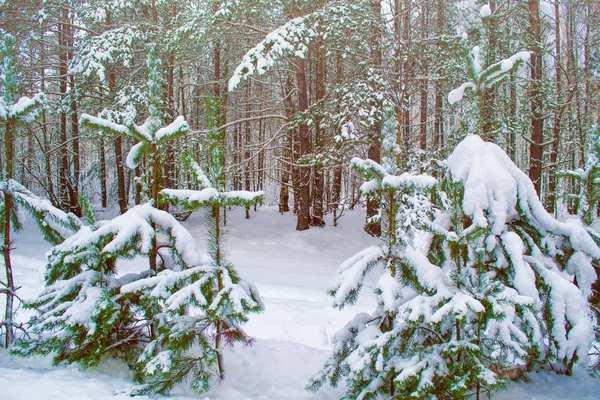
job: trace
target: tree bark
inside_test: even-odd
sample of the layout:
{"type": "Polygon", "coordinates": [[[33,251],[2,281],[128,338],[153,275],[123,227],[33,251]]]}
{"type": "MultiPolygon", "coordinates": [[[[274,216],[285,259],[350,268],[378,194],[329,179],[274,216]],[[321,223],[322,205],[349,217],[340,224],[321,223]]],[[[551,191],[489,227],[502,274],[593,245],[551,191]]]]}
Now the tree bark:
{"type": "Polygon", "coordinates": [[[531,60],[531,107],[532,119],[531,123],[532,129],[532,142],[530,146],[530,163],[529,176],[533,183],[538,194],[542,199],[542,161],[543,151],[542,147],[543,139],[543,121],[542,117],[543,103],[541,90],[542,78],[542,64],[541,33],[539,7],[539,0],[528,0],[529,19],[531,34],[531,47],[532,51],[531,60]]]}
{"type": "MultiPolygon", "coordinates": [[[[382,54],[380,44],[381,43],[378,24],[381,18],[381,2],[376,0],[371,0],[370,6],[373,19],[373,25],[371,28],[371,58],[376,69],[380,74],[382,65],[382,54]]],[[[382,121],[375,121],[372,131],[369,136],[369,147],[367,153],[368,158],[376,162],[381,162],[381,131],[382,121]]],[[[369,195],[367,199],[367,207],[366,214],[367,220],[378,214],[379,200],[369,195]]],[[[371,235],[376,236],[381,235],[381,226],[379,222],[371,221],[367,221],[364,230],[371,235]]]]}
{"type": "MultiPolygon", "coordinates": [[[[306,166],[298,167],[299,173],[298,191],[293,194],[298,197],[297,220],[296,230],[301,231],[309,229],[310,221],[310,168],[306,166]]],[[[308,96],[305,71],[305,60],[297,56],[295,60],[296,66],[296,74],[298,93],[298,112],[303,114],[308,108],[308,96]]],[[[300,122],[298,130],[299,151],[298,158],[301,158],[309,154],[311,149],[308,125],[304,122],[300,122]]]]}
{"type": "Polygon", "coordinates": [[[107,202],[107,175],[106,160],[106,156],[104,139],[102,136],[100,139],[100,158],[99,163],[100,161],[100,186],[101,206],[106,209],[108,205],[107,202]]]}
{"type": "MultiPolygon", "coordinates": [[[[60,207],[66,210],[70,210],[68,191],[68,177],[70,176],[68,159],[67,122],[67,112],[61,107],[59,114],[60,123],[59,128],[59,135],[58,168],[57,172],[58,176],[58,196],[60,203],[60,207]]],[[[63,103],[67,101],[67,89],[68,60],[67,47],[68,43],[67,39],[68,33],[68,8],[65,6],[62,11],[62,16],[63,20],[58,24],[58,36],[59,78],[59,87],[60,97],[63,103]]]]}
{"type": "MultiPolygon", "coordinates": [[[[323,227],[326,224],[323,218],[324,210],[323,206],[324,186],[324,178],[323,165],[317,161],[314,167],[313,208],[312,212],[311,225],[323,227]]],[[[323,100],[325,91],[325,56],[322,47],[322,43],[321,39],[316,39],[316,55],[315,100],[317,104],[323,100]]],[[[315,154],[323,154],[324,150],[324,142],[322,122],[318,112],[314,122],[315,130],[315,154]]]]}
{"type": "MultiPolygon", "coordinates": [[[[421,83],[420,94],[420,146],[421,150],[427,150],[427,132],[428,110],[428,66],[425,62],[422,66],[422,74],[424,75],[421,83]]],[[[421,38],[424,43],[427,38],[429,26],[428,27],[429,13],[429,0],[424,0],[422,7],[422,17],[421,38]]]]}

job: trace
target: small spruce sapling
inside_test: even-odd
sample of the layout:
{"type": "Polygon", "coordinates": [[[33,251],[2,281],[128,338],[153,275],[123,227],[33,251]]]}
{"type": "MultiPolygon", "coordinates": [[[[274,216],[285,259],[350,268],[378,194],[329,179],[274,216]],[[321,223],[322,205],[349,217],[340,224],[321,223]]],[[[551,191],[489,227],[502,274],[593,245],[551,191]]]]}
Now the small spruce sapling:
{"type": "Polygon", "coordinates": [[[383,244],[364,250],[341,265],[330,290],[335,306],[341,308],[356,301],[366,275],[371,271],[381,273],[376,288],[379,306],[373,315],[359,314],[334,337],[334,354],[311,382],[308,389],[316,390],[326,382],[336,386],[345,376],[348,386],[346,398],[369,399],[385,396],[425,398],[459,398],[470,395],[480,398],[484,394],[501,387],[515,366],[523,371],[549,362],[557,370],[570,373],[575,362],[585,360],[593,338],[591,313],[587,299],[596,276],[592,263],[600,257],[600,249],[578,221],[559,222],[544,210],[528,177],[518,169],[500,148],[473,135],[464,139],[445,163],[445,173],[437,185],[429,178],[408,175],[392,176],[371,160],[352,162],[370,180],[361,187],[362,192],[378,191],[386,200],[381,220],[388,220],[383,244]],[[423,190],[433,186],[432,197],[423,190]]]}
{"type": "MultiPolygon", "coordinates": [[[[561,171],[557,175],[563,178],[573,178],[579,185],[579,193],[571,196],[575,201],[577,215],[581,218],[583,222],[587,227],[589,232],[599,244],[600,240],[600,233],[597,232],[598,226],[598,207],[600,199],[600,130],[595,126],[590,138],[588,153],[584,167],[568,171],[561,171]]],[[[593,352],[597,356],[600,352],[600,323],[600,283],[598,280],[593,286],[593,294],[590,300],[596,314],[595,328],[597,340],[594,344],[594,348],[593,352]]],[[[596,362],[596,366],[600,366],[600,359],[596,362]]],[[[599,265],[595,264],[597,273],[599,265]]]]}
{"type": "Polygon", "coordinates": [[[224,230],[221,212],[224,208],[233,206],[248,207],[260,204],[264,201],[264,192],[234,191],[225,191],[224,166],[224,130],[220,128],[220,105],[218,99],[207,99],[206,104],[206,117],[208,129],[207,145],[205,156],[206,173],[195,160],[189,158],[188,163],[190,171],[200,190],[163,189],[160,193],[164,200],[176,205],[182,205],[189,210],[206,209],[208,236],[208,254],[213,275],[206,288],[210,303],[206,309],[207,317],[216,329],[215,344],[217,355],[217,362],[220,378],[224,378],[224,372],[221,352],[224,345],[239,341],[249,344],[251,340],[242,329],[240,325],[247,321],[247,314],[253,312],[262,312],[264,306],[255,286],[241,279],[234,267],[225,257],[224,248],[224,230]]]}

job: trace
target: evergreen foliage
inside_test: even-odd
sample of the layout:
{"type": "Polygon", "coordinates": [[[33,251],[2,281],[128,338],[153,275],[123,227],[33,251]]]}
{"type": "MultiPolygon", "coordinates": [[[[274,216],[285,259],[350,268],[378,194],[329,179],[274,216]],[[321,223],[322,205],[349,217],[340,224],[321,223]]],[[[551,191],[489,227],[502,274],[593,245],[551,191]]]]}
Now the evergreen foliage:
{"type": "Polygon", "coordinates": [[[96,117],[83,113],[80,120],[83,126],[99,130],[102,134],[115,135],[132,138],[137,142],[130,150],[126,160],[127,166],[133,169],[140,164],[144,156],[148,157],[146,161],[147,168],[142,179],[146,189],[146,195],[156,202],[158,198],[158,193],[162,187],[162,166],[167,144],[175,139],[184,135],[189,131],[189,126],[183,116],[179,116],[170,124],[162,127],[160,90],[161,78],[159,70],[161,61],[157,58],[156,45],[151,45],[147,63],[148,71],[148,79],[146,87],[148,100],[148,117],[142,125],[136,125],[131,118],[127,118],[122,125],[103,118],[96,117]]]}
{"type": "MultiPolygon", "coordinates": [[[[87,367],[95,366],[108,357],[120,359],[131,367],[140,386],[131,389],[130,394],[167,393],[178,382],[188,380],[192,388],[201,393],[207,391],[212,375],[223,376],[220,352],[223,345],[238,341],[252,343],[240,326],[247,318],[247,313],[261,311],[264,307],[255,287],[239,278],[233,266],[223,258],[221,246],[221,228],[218,216],[219,208],[224,206],[256,204],[264,198],[264,193],[219,192],[213,186],[222,185],[222,148],[216,144],[207,154],[212,182],[194,162],[199,184],[205,185],[199,202],[194,196],[187,196],[189,206],[194,209],[208,204],[211,210],[216,210],[217,218],[209,218],[209,257],[200,256],[192,235],[169,213],[155,208],[153,200],[132,208],[125,213],[109,221],[97,221],[91,213],[87,220],[92,224],[80,228],[78,232],[50,250],[46,275],[47,288],[26,306],[38,312],[29,322],[35,337],[22,342],[16,353],[23,356],[34,354],[52,354],[54,362],[77,362],[87,367]],[[142,272],[118,277],[118,260],[139,257],[158,257],[159,261],[142,272]]],[[[153,161],[160,160],[161,147],[171,139],[187,132],[187,123],[181,117],[165,128],[158,128],[156,105],[151,103],[150,117],[144,125],[121,125],[86,115],[85,124],[111,133],[131,136],[140,140],[130,154],[139,146],[153,161]]],[[[169,200],[187,195],[189,191],[165,189],[162,194],[169,200]]],[[[220,138],[215,119],[211,138],[220,138]]],[[[150,94],[157,89],[150,85],[150,94]]]]}
{"type": "Polygon", "coordinates": [[[213,302],[208,309],[209,317],[216,327],[216,346],[219,374],[222,379],[224,373],[220,351],[224,343],[232,344],[238,340],[250,344],[252,340],[245,334],[240,325],[247,321],[247,314],[251,312],[259,312],[265,309],[257,290],[253,285],[241,279],[234,267],[226,258],[224,247],[224,229],[220,211],[226,207],[237,206],[250,207],[264,202],[264,192],[234,191],[224,191],[224,150],[223,146],[224,132],[220,127],[221,117],[219,103],[217,99],[208,99],[206,103],[208,132],[205,159],[208,173],[204,172],[196,160],[189,159],[188,164],[199,190],[163,189],[160,193],[163,200],[178,205],[182,205],[189,210],[197,210],[205,207],[208,233],[208,254],[214,279],[207,283],[207,290],[215,294],[213,302]]]}
{"type": "Polygon", "coordinates": [[[595,128],[590,135],[588,153],[585,165],[581,168],[574,170],[558,172],[558,176],[574,179],[579,185],[580,190],[578,194],[571,196],[575,201],[576,209],[577,213],[586,225],[590,226],[598,219],[598,204],[600,200],[600,164],[600,138],[598,128],[595,128]]]}
{"type": "Polygon", "coordinates": [[[593,336],[591,315],[588,300],[596,275],[591,261],[600,258],[600,249],[578,221],[559,222],[544,210],[528,177],[515,166],[500,148],[475,136],[470,136],[462,141],[444,164],[445,173],[436,184],[432,177],[403,174],[399,176],[390,175],[378,164],[370,160],[353,160],[353,165],[368,181],[360,188],[363,193],[379,192],[383,200],[382,217],[384,227],[383,244],[363,250],[341,265],[330,288],[335,307],[341,308],[356,301],[366,276],[376,271],[380,276],[375,290],[379,305],[373,314],[359,314],[335,335],[333,354],[319,373],[313,377],[308,388],[315,391],[327,382],[335,386],[345,377],[348,387],[345,399],[373,399],[383,395],[398,398],[460,398],[475,394],[478,399],[482,394],[502,387],[513,369],[529,370],[546,363],[559,371],[570,373],[575,362],[586,360],[593,336]]]}
{"type": "Polygon", "coordinates": [[[2,140],[4,147],[2,157],[2,166],[0,178],[0,226],[3,238],[1,249],[4,264],[6,280],[0,282],[0,293],[6,294],[6,301],[4,318],[0,323],[0,328],[4,329],[5,333],[3,342],[6,348],[13,343],[13,329],[15,325],[13,318],[13,306],[17,288],[14,281],[11,253],[13,244],[11,237],[11,231],[21,229],[20,207],[33,215],[47,240],[55,242],[61,238],[61,234],[68,234],[68,229],[75,227],[77,223],[73,216],[68,216],[55,208],[48,202],[37,197],[14,180],[14,165],[15,161],[14,146],[18,127],[32,122],[39,114],[45,104],[45,96],[41,93],[31,98],[24,96],[17,100],[17,72],[16,65],[17,47],[16,40],[11,34],[6,34],[3,39],[0,54],[1,63],[0,76],[2,95],[0,99],[0,124],[3,128],[2,140]]]}

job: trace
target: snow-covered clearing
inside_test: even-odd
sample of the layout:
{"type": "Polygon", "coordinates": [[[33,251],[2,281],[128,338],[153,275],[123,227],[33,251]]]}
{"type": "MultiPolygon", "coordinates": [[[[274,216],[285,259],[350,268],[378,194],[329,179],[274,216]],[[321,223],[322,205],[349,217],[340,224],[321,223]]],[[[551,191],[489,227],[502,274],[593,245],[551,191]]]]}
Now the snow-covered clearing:
{"type": "MultiPolygon", "coordinates": [[[[372,292],[373,282],[367,282],[357,305],[342,311],[334,310],[326,291],[334,276],[337,266],[355,253],[377,242],[362,231],[364,211],[346,212],[335,229],[328,218],[326,228],[314,228],[304,232],[294,231],[295,219],[291,213],[282,215],[273,208],[263,207],[246,221],[243,210],[228,211],[228,235],[226,245],[228,256],[243,277],[257,285],[266,307],[264,314],[251,315],[245,331],[257,339],[253,347],[228,349],[225,355],[226,380],[213,385],[212,391],[203,396],[193,395],[185,384],[178,387],[169,397],[176,399],[245,400],[337,399],[343,394],[343,388],[326,388],[313,395],[303,390],[308,378],[318,370],[328,356],[330,337],[358,312],[371,312],[375,307],[375,298],[372,292]]],[[[49,359],[35,358],[23,360],[13,358],[0,351],[0,398],[10,400],[62,399],[95,400],[131,398],[121,392],[132,385],[129,373],[124,366],[108,362],[96,370],[83,370],[76,365],[52,367],[49,359]]],[[[587,377],[584,371],[571,378],[540,373],[530,376],[531,382],[512,385],[508,391],[495,394],[494,399],[597,399],[600,392],[600,381],[587,377]]],[[[15,236],[16,248],[14,259],[16,284],[24,287],[18,292],[22,298],[33,298],[43,288],[44,254],[49,248],[30,222],[22,233],[15,236]]],[[[201,247],[205,248],[204,215],[198,211],[185,223],[201,247]]],[[[122,273],[136,271],[145,260],[124,262],[120,267],[122,273]]],[[[140,400],[162,396],[139,396],[140,400]]],[[[26,319],[26,314],[20,311],[20,320],[26,319]]]]}

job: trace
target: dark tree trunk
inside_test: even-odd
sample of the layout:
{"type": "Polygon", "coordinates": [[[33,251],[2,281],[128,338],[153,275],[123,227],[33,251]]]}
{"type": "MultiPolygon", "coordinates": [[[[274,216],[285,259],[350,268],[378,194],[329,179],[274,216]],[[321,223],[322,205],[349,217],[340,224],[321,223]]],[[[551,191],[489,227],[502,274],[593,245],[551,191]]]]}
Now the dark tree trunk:
{"type": "MultiPolygon", "coordinates": [[[[427,132],[428,110],[428,66],[426,61],[422,66],[424,76],[421,83],[420,94],[420,132],[419,136],[420,140],[420,146],[421,150],[427,150],[427,132]]],[[[429,0],[424,0],[422,7],[422,16],[421,39],[425,42],[428,36],[429,4],[429,0]]]]}
{"type": "MultiPolygon", "coordinates": [[[[303,166],[298,168],[299,172],[298,191],[295,190],[294,195],[298,198],[297,221],[296,230],[302,231],[308,229],[310,224],[310,167],[303,166]]],[[[296,56],[296,69],[297,87],[299,92],[298,99],[298,112],[303,114],[308,108],[308,94],[306,80],[304,59],[296,56]]],[[[308,125],[304,122],[300,122],[298,130],[299,152],[298,159],[310,154],[311,149],[308,125]]]]}
{"type": "Polygon", "coordinates": [[[543,137],[543,121],[542,116],[543,100],[541,91],[542,75],[542,57],[540,44],[541,38],[539,6],[539,0],[528,0],[529,18],[531,33],[531,48],[533,51],[531,58],[531,72],[532,88],[531,93],[532,133],[532,142],[530,148],[530,163],[529,176],[533,182],[537,193],[541,196],[542,159],[543,151],[542,147],[543,137]]]}
{"type": "MultiPolygon", "coordinates": [[[[434,134],[434,149],[441,150],[444,146],[444,136],[443,113],[443,99],[444,97],[442,80],[438,79],[435,84],[435,111],[434,134]]],[[[444,8],[445,0],[437,0],[437,15],[436,28],[438,37],[442,37],[444,30],[444,8]]]]}
{"type": "MultiPolygon", "coordinates": [[[[68,178],[70,175],[68,158],[67,121],[67,112],[61,107],[59,114],[59,133],[58,137],[59,141],[58,162],[58,196],[60,203],[60,207],[66,210],[70,210],[68,184],[69,186],[68,178]]],[[[63,20],[58,26],[58,36],[59,78],[59,91],[62,102],[65,103],[67,99],[68,82],[67,79],[68,68],[67,39],[68,34],[67,30],[68,16],[68,10],[65,6],[62,11],[62,16],[63,20]]]]}
{"type": "MultiPolygon", "coordinates": [[[[245,123],[244,146],[244,181],[245,185],[244,189],[247,191],[251,191],[251,171],[252,167],[250,147],[251,145],[251,122],[248,120],[245,123]]],[[[251,117],[250,99],[251,89],[251,80],[248,80],[246,87],[246,94],[245,117],[247,120],[251,117]]],[[[250,207],[246,205],[245,210],[245,218],[248,219],[250,218],[250,207]]]]}
{"type": "MultiPolygon", "coordinates": [[[[371,52],[371,57],[376,69],[381,73],[382,59],[380,44],[381,43],[378,24],[381,18],[381,2],[376,0],[371,0],[371,11],[374,22],[372,27],[371,52]]],[[[371,132],[369,139],[368,158],[379,163],[381,160],[381,121],[376,121],[371,132]]],[[[366,217],[368,219],[378,214],[379,200],[370,196],[367,199],[367,204],[366,217]]],[[[365,231],[371,235],[378,236],[381,232],[380,222],[368,221],[365,226],[365,231]]]]}
{"type": "MultiPolygon", "coordinates": [[[[312,214],[311,225],[316,226],[324,226],[325,222],[323,218],[324,211],[323,206],[324,184],[324,174],[322,164],[317,163],[314,167],[313,209],[312,214]]],[[[316,82],[315,99],[318,104],[323,100],[325,89],[325,56],[322,50],[322,44],[320,38],[316,42],[316,82]]],[[[324,146],[323,128],[321,125],[321,118],[317,116],[314,123],[315,129],[315,145],[317,154],[321,154],[325,151],[324,146]]]]}

